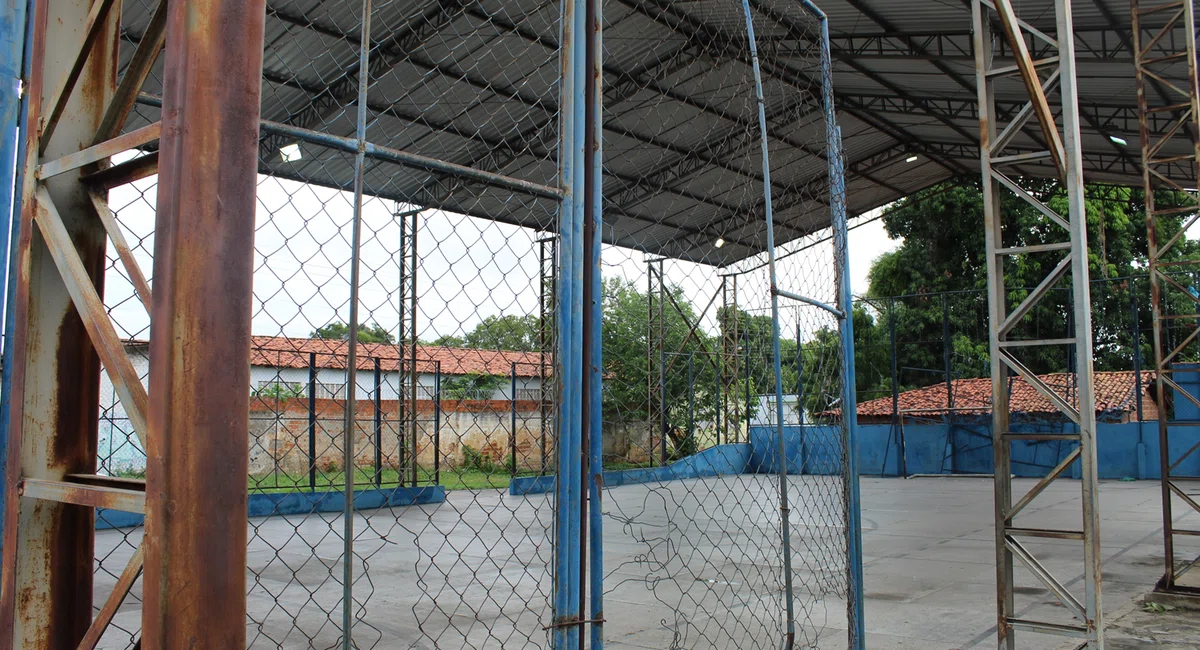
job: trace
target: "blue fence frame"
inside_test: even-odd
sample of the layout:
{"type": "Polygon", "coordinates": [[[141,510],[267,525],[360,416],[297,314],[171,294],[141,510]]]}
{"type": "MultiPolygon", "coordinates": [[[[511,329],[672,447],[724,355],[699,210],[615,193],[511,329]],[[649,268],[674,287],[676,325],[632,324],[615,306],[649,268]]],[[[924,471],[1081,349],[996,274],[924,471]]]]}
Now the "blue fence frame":
{"type": "MultiPolygon", "coordinates": [[[[556,497],[553,604],[553,646],[558,650],[576,650],[583,645],[582,625],[591,624],[590,646],[597,650],[603,646],[602,486],[656,479],[651,471],[602,472],[602,436],[591,435],[584,449],[583,403],[588,403],[588,430],[599,433],[602,425],[601,396],[602,383],[600,236],[602,229],[601,37],[602,3],[598,0],[563,0],[561,182],[564,193],[559,224],[560,244],[557,310],[559,337],[556,358],[560,405],[556,425],[559,435],[557,476],[513,481],[513,493],[555,490],[556,497]],[[583,618],[583,550],[578,542],[586,529],[589,608],[587,619],[583,618]],[[584,267],[588,267],[590,303],[585,305],[584,267]],[[583,323],[590,320],[590,340],[584,341],[583,323]],[[592,474],[583,474],[585,453],[592,474]],[[584,523],[585,497],[591,505],[584,523]],[[584,345],[589,364],[584,368],[584,345]],[[586,373],[588,392],[582,392],[586,373]],[[585,237],[585,229],[598,236],[585,237]]],[[[28,111],[19,93],[20,79],[28,78],[32,0],[5,0],[0,19],[0,219],[0,250],[10,251],[4,279],[5,299],[0,319],[10,312],[14,294],[13,251],[20,210],[22,139],[16,137],[28,111]]],[[[850,312],[843,173],[832,95],[827,17],[808,0],[801,5],[821,22],[821,45],[833,227],[839,262],[839,309],[821,306],[842,313],[845,403],[854,405],[853,337],[850,312]]],[[[862,648],[862,601],[858,485],[854,454],[848,454],[846,472],[848,569],[851,648],[862,648]]],[[[750,465],[751,444],[716,447],[688,460],[688,471],[698,476],[744,470],[750,465]]],[[[336,510],[346,498],[343,492],[261,495],[251,506],[262,514],[285,514],[293,505],[311,511],[314,500],[336,510]]],[[[354,508],[437,502],[446,496],[440,489],[355,492],[354,508]]],[[[768,254],[771,260],[774,350],[777,404],[782,409],[779,307],[775,283],[773,230],[769,182],[764,186],[767,209],[768,254]]],[[[0,480],[7,462],[11,365],[4,365],[0,401],[0,480]]],[[[755,51],[754,66],[761,129],[764,174],[770,176],[761,80],[755,51]]],[[[109,525],[136,525],[141,516],[104,512],[109,525]]],[[[750,43],[756,49],[749,1],[742,0],[750,43]]],[[[780,454],[787,447],[781,413],[774,443],[780,454]]],[[[794,633],[790,576],[787,581],[788,637],[794,633]]],[[[856,448],[854,420],[843,431],[846,449],[856,448]]],[[[779,469],[782,509],[787,510],[786,468],[779,469]]],[[[11,359],[11,325],[5,320],[4,356],[11,359]]],[[[784,557],[790,559],[790,538],[784,517],[784,557]]],[[[0,521],[5,503],[0,499],[0,521]]]]}
{"type": "MultiPolygon", "coordinates": [[[[779,302],[780,296],[826,309],[838,316],[842,355],[843,417],[842,426],[844,458],[842,471],[846,510],[848,646],[854,650],[862,650],[865,639],[861,553],[861,517],[857,458],[853,450],[857,448],[853,320],[848,253],[848,232],[840,130],[837,125],[832,83],[832,64],[827,16],[809,0],[802,0],[801,6],[820,21],[822,102],[825,115],[831,225],[834,243],[837,280],[838,307],[832,308],[819,301],[784,291],[778,286],[770,180],[770,161],[764,98],[750,0],[742,0],[752,57],[762,152],[767,245],[771,294],[776,436],[775,445],[779,458],[786,458],[788,445],[785,429],[779,302]]],[[[778,463],[778,469],[787,621],[785,647],[792,647],[795,634],[787,477],[789,473],[787,463],[778,463]]]]}
{"type": "MultiPolygon", "coordinates": [[[[0,278],[6,294],[0,304],[0,322],[3,328],[3,359],[12,359],[12,332],[11,315],[15,293],[15,255],[21,208],[21,188],[24,178],[22,161],[25,157],[25,138],[20,137],[21,127],[27,120],[28,106],[27,97],[21,94],[22,80],[30,77],[34,0],[3,0],[3,10],[0,14],[0,251],[4,251],[0,263],[0,278]]],[[[0,374],[0,485],[8,486],[6,472],[8,464],[10,401],[12,378],[12,364],[5,363],[0,374]]],[[[5,520],[6,499],[0,497],[0,523],[5,520]]],[[[0,552],[3,543],[0,538],[0,552]]]]}

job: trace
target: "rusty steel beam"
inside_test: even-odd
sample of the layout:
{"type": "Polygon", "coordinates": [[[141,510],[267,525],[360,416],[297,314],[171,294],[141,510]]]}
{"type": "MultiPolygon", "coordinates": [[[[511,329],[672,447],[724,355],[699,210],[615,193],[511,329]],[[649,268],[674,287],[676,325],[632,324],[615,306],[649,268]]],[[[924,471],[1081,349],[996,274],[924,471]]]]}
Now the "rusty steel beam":
{"type": "Polygon", "coordinates": [[[146,430],[147,395],[138,375],[125,351],[117,332],[108,315],[101,296],[96,289],[82,260],[72,244],[62,216],[57,210],[47,191],[43,185],[35,192],[37,211],[33,219],[57,267],[85,330],[111,379],[116,392],[136,433],[144,445],[147,441],[146,430]]]}
{"type": "Polygon", "coordinates": [[[141,575],[143,564],[143,548],[140,544],[118,579],[104,605],[100,608],[86,634],[78,646],[78,650],[94,650],[113,618],[124,601],[137,578],[141,575]]]}
{"type": "Polygon", "coordinates": [[[51,143],[39,140],[40,123],[54,100],[57,82],[75,66],[79,57],[61,45],[76,43],[87,30],[93,2],[87,0],[38,0],[32,16],[33,35],[24,160],[18,161],[23,170],[22,202],[13,267],[16,279],[13,307],[11,375],[8,457],[5,473],[5,509],[2,581],[0,585],[0,648],[74,649],[92,622],[94,520],[92,507],[18,498],[20,480],[62,481],[67,474],[95,472],[101,364],[60,273],[33,219],[38,209],[35,193],[40,185],[62,212],[70,245],[94,287],[102,294],[105,259],[104,229],[92,211],[86,189],[72,179],[59,177],[41,185],[33,174],[38,163],[73,153],[93,138],[116,80],[118,15],[111,9],[98,25],[94,43],[79,70],[75,92],[58,94],[66,98],[51,143]]]}
{"type": "Polygon", "coordinates": [[[122,263],[139,299],[149,314],[151,309],[151,291],[148,283],[112,211],[109,207],[106,199],[96,192],[90,192],[89,195],[97,215],[100,219],[122,263]]]}
{"type": "Polygon", "coordinates": [[[132,489],[83,484],[70,481],[54,481],[35,479],[24,479],[19,486],[19,494],[26,498],[85,506],[92,508],[101,508],[138,513],[145,512],[145,492],[132,489]]]}
{"type": "Polygon", "coordinates": [[[249,367],[256,182],[265,10],[265,0],[170,0],[167,16],[162,130],[155,240],[150,348],[150,391],[142,648],[149,650],[184,648],[245,648],[247,509],[249,367]]]}
{"type": "Polygon", "coordinates": [[[1192,535],[1192,531],[1176,528],[1180,512],[1200,511],[1200,506],[1178,487],[1181,481],[1197,478],[1178,471],[1181,463],[1195,453],[1200,444],[1179,453],[1189,436],[1180,433],[1175,412],[1161,398],[1173,392],[1186,398],[1193,406],[1200,402],[1171,378],[1177,357],[1186,352],[1195,353],[1200,329],[1170,310],[1171,299],[1185,297],[1200,302],[1172,273],[1189,274],[1200,268],[1197,260],[1177,259],[1176,245],[1191,232],[1199,216],[1180,216],[1200,208],[1200,198],[1193,189],[1200,164],[1200,79],[1197,71],[1196,16],[1192,0],[1141,6],[1137,0],[1131,2],[1133,43],[1149,259],[1155,371],[1159,409],[1159,454],[1163,521],[1164,570],[1155,591],[1183,594],[1197,594],[1197,588],[1179,580],[1195,563],[1181,560],[1176,537],[1192,535]],[[1172,168],[1185,170],[1187,176],[1176,181],[1166,177],[1172,168]],[[1159,205],[1165,193],[1173,194],[1175,200],[1159,205]],[[1172,232],[1174,218],[1181,218],[1179,229],[1172,232]],[[1174,65],[1186,61],[1185,73],[1174,65]],[[1153,96],[1146,90],[1150,86],[1158,92],[1153,96]],[[1157,116],[1168,117],[1167,121],[1153,119],[1157,116]],[[1170,144],[1173,152],[1161,151],[1170,144]],[[1184,337],[1179,330],[1191,331],[1184,337]]]}
{"type": "Polygon", "coordinates": [[[76,86],[97,41],[106,30],[111,8],[116,4],[115,0],[98,0],[91,5],[83,31],[83,38],[78,48],[71,66],[63,74],[53,94],[46,104],[49,108],[49,112],[40,122],[40,152],[44,154],[59,121],[76,86]]]}
{"type": "Polygon", "coordinates": [[[989,347],[991,360],[997,603],[997,648],[1016,650],[1016,630],[1072,635],[1090,650],[1103,650],[1104,640],[1101,601],[1101,576],[1095,434],[1096,407],[1093,386],[1093,361],[1086,230],[1075,53],[1071,0],[1054,0],[1057,40],[1030,27],[1016,16],[1010,0],[971,0],[980,128],[980,162],[983,185],[989,312],[989,347]],[[1067,210],[1059,214],[995,168],[1036,159],[1024,152],[1007,152],[1013,133],[1036,114],[1050,144],[1047,159],[1052,157],[1068,198],[1067,210]],[[1081,531],[1018,527],[1014,518],[1077,461],[1081,470],[1081,531]],[[1026,434],[1009,432],[1011,380],[1013,372],[1024,379],[1079,428],[1076,434],[1026,434]],[[1051,435],[1080,444],[1076,451],[1042,477],[1037,484],[1014,501],[1011,444],[1018,440],[1050,439],[1051,435]],[[1082,599],[1053,578],[1036,556],[1016,541],[1020,536],[1082,541],[1082,599]],[[1074,322],[1066,337],[1028,339],[1014,334],[1014,330],[1068,275],[1073,289],[1070,310],[1074,322]],[[1030,102],[1004,125],[997,111],[995,80],[1014,69],[997,66],[991,14],[985,7],[998,14],[1006,40],[1013,50],[1030,102]],[[1014,564],[1019,559],[1080,625],[1064,625],[1017,617],[1014,564]],[[1063,228],[1068,239],[1033,246],[1005,245],[1002,235],[1011,221],[1000,198],[1009,194],[1038,209],[1048,222],[1063,228]],[[1033,375],[1020,356],[1023,349],[1033,346],[1071,347],[1076,352],[1075,395],[1063,395],[1033,375]],[[1069,251],[1025,299],[1013,307],[1004,269],[1012,258],[1046,252],[1052,249],[1069,251]],[[1027,35],[1044,41],[1057,51],[1056,68],[1045,83],[1039,79],[1025,42],[1027,35]],[[1059,86],[1063,126],[1058,126],[1046,98],[1046,89],[1056,82],[1059,86]]]}
{"type": "Polygon", "coordinates": [[[131,61],[127,66],[93,140],[94,145],[119,135],[134,105],[145,81],[150,73],[164,46],[167,0],[160,0],[149,25],[139,41],[131,61]]]}
{"type": "Polygon", "coordinates": [[[159,139],[161,128],[161,122],[155,122],[149,125],[81,150],[46,162],[38,166],[35,172],[37,180],[41,181],[89,165],[105,161],[112,156],[137,148],[159,139]]]}
{"type": "Polygon", "coordinates": [[[1061,177],[1066,178],[1065,156],[1061,137],[1041,82],[1037,74],[1036,65],[1031,56],[1010,0],[995,0],[995,5],[1008,41],[1016,58],[1016,66],[1023,81],[1050,152],[1061,177]]]}
{"type": "Polygon", "coordinates": [[[149,177],[158,173],[159,151],[154,151],[147,154],[96,172],[83,175],[80,180],[91,187],[93,191],[105,191],[149,177]]]}

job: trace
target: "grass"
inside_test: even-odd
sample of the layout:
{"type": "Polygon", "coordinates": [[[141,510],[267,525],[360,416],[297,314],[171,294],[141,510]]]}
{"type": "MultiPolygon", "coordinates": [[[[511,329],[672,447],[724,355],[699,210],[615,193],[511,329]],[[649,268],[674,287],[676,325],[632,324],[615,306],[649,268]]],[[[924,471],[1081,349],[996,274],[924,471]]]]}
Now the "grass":
{"type": "MultiPolygon", "coordinates": [[[[485,471],[474,469],[454,468],[440,470],[437,482],[448,490],[479,489],[508,489],[511,478],[507,470],[485,471]]],[[[305,474],[296,475],[283,472],[273,473],[249,477],[249,489],[256,492],[288,492],[309,490],[309,476],[305,474]]],[[[341,471],[321,472],[317,471],[315,486],[315,491],[340,490],[344,487],[345,473],[341,471]]],[[[354,482],[357,489],[370,489],[376,485],[375,469],[371,467],[354,469],[354,482]]],[[[394,468],[384,468],[380,473],[378,484],[384,488],[394,487],[400,483],[400,473],[394,468]]],[[[435,485],[435,478],[431,469],[421,468],[418,472],[418,486],[435,485]]],[[[536,472],[522,471],[517,476],[533,476],[536,472]]],[[[407,474],[404,478],[407,485],[411,480],[411,476],[407,474]]]]}
{"type": "MultiPolygon", "coordinates": [[[[436,483],[432,469],[424,468],[418,469],[418,486],[427,486],[439,483],[447,490],[457,490],[508,489],[511,477],[507,469],[496,468],[491,470],[458,467],[440,470],[436,483]]],[[[341,471],[322,472],[317,470],[315,485],[310,489],[308,473],[296,474],[280,472],[249,476],[248,487],[251,492],[266,493],[277,493],[313,491],[339,491],[344,487],[345,473],[341,471]]],[[[376,485],[374,467],[361,467],[354,470],[354,481],[356,489],[370,489],[376,485]]],[[[379,483],[382,488],[396,487],[400,482],[400,474],[395,468],[384,468],[379,475],[379,483]]],[[[651,463],[610,462],[605,464],[605,470],[628,470],[649,467],[651,463]]],[[[123,470],[115,473],[120,478],[144,478],[144,471],[123,470]]],[[[519,471],[517,477],[536,476],[538,472],[528,471],[519,471]]],[[[411,476],[404,476],[406,484],[411,480],[411,476]]]]}

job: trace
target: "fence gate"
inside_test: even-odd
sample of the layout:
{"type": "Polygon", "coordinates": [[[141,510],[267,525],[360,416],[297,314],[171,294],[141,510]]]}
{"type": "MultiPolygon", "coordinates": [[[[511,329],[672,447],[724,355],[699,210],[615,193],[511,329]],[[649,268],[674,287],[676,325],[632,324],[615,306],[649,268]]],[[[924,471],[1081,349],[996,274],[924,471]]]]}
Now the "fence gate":
{"type": "Polygon", "coordinates": [[[842,161],[825,16],[809,2],[557,0],[251,0],[214,18],[200,0],[43,0],[29,19],[40,62],[28,113],[16,267],[27,271],[13,292],[19,335],[6,337],[5,393],[24,382],[44,393],[17,394],[7,446],[3,605],[5,644],[131,649],[187,634],[253,648],[601,648],[604,642],[676,648],[863,647],[857,471],[852,453],[855,394],[842,161]],[[185,570],[222,587],[191,603],[215,616],[190,628],[173,628],[179,603],[161,590],[185,570]],[[229,406],[216,412],[184,409],[196,369],[229,406]],[[211,151],[194,106],[226,108],[221,153],[211,151]],[[221,492],[195,513],[177,496],[198,485],[221,492]],[[70,417],[38,400],[41,394],[91,406],[70,417]],[[55,565],[62,530],[81,561],[55,565]],[[206,207],[205,220],[189,223],[181,196],[206,207]],[[168,560],[208,553],[214,561],[175,569],[168,560]],[[239,609],[245,596],[245,625],[217,625],[239,609]],[[53,335],[59,356],[49,363],[40,346],[53,335]],[[245,205],[223,204],[238,186],[245,205]],[[53,415],[53,436],[35,424],[53,415]]]}

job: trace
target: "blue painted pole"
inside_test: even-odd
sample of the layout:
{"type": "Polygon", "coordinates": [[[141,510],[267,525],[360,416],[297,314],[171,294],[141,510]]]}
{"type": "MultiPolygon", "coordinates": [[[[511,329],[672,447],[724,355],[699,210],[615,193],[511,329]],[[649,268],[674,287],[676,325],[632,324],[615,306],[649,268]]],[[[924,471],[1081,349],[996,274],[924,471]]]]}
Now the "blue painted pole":
{"type": "MultiPolygon", "coordinates": [[[[441,405],[441,395],[442,391],[441,386],[442,374],[441,361],[437,361],[435,368],[434,401],[434,440],[433,444],[434,452],[434,466],[433,485],[440,485],[440,431],[442,410],[441,405]]],[[[403,443],[399,447],[403,448],[403,443]]]]}
{"type": "Polygon", "coordinates": [[[583,75],[585,67],[580,50],[583,12],[578,10],[582,0],[562,0],[561,70],[562,128],[560,135],[560,185],[564,195],[559,223],[561,241],[557,307],[558,343],[555,361],[558,375],[559,407],[557,413],[558,451],[555,514],[553,647],[557,650],[577,650],[579,643],[578,631],[580,586],[579,579],[581,550],[579,546],[580,477],[578,471],[581,458],[581,425],[582,333],[579,326],[582,320],[582,217],[584,200],[580,173],[583,167],[583,75]]]}
{"type": "MultiPolygon", "coordinates": [[[[30,78],[32,37],[35,0],[3,0],[3,10],[0,14],[0,251],[7,252],[7,261],[0,260],[0,273],[5,291],[0,319],[3,323],[2,359],[3,363],[0,375],[0,485],[8,485],[7,478],[12,377],[12,322],[8,315],[12,313],[15,296],[15,271],[17,238],[21,212],[21,188],[24,183],[25,138],[17,136],[28,117],[28,101],[20,92],[22,80],[30,78]]],[[[5,498],[0,498],[0,522],[5,521],[5,498]]]]}
{"type": "MultiPolygon", "coordinates": [[[[22,110],[21,86],[24,70],[26,31],[25,17],[27,0],[3,0],[3,10],[0,14],[0,250],[7,251],[11,233],[15,232],[14,209],[19,191],[16,184],[16,171],[18,159],[19,140],[18,134],[22,110]]],[[[0,278],[8,279],[7,266],[0,259],[0,278]]],[[[8,312],[0,302],[0,323],[8,312]]]]}
{"type": "Polygon", "coordinates": [[[801,321],[797,313],[796,334],[797,349],[796,356],[797,384],[796,389],[797,426],[800,439],[798,450],[800,457],[798,465],[799,474],[804,474],[806,469],[806,462],[808,454],[806,449],[807,437],[805,429],[804,400],[804,393],[803,384],[804,374],[802,332],[801,321]]]}
{"type": "Polygon", "coordinates": [[[843,360],[843,416],[845,443],[843,475],[847,511],[846,515],[848,611],[848,647],[852,650],[863,650],[865,641],[864,606],[862,571],[861,511],[857,458],[857,424],[852,309],[853,305],[848,258],[848,233],[840,129],[837,125],[832,80],[832,62],[827,16],[810,0],[801,0],[801,6],[821,21],[821,70],[823,105],[826,117],[827,158],[830,181],[831,221],[838,275],[839,302],[843,312],[840,326],[843,360]]]}
{"type": "Polygon", "coordinates": [[[571,42],[575,50],[573,65],[572,143],[573,175],[571,222],[573,245],[577,248],[572,256],[570,281],[574,286],[571,293],[572,336],[571,341],[571,373],[566,377],[572,384],[571,402],[566,405],[571,417],[570,502],[571,544],[569,548],[570,576],[570,609],[568,613],[573,624],[568,630],[567,650],[576,650],[580,647],[583,606],[582,576],[584,552],[582,540],[583,484],[582,466],[583,456],[582,440],[583,426],[583,326],[585,310],[584,301],[584,225],[586,217],[586,176],[587,104],[588,70],[586,58],[588,17],[586,0],[577,0],[573,13],[574,35],[571,42]]]}
{"type": "Polygon", "coordinates": [[[587,482],[590,505],[588,522],[590,543],[589,552],[590,650],[603,650],[604,588],[602,491],[603,483],[603,430],[602,391],[603,371],[602,320],[603,283],[601,260],[602,255],[603,201],[603,156],[602,100],[603,94],[602,53],[603,1],[589,0],[589,29],[590,45],[589,68],[591,95],[588,105],[591,140],[587,153],[590,158],[590,226],[591,232],[589,265],[592,297],[587,317],[591,323],[589,346],[589,394],[585,397],[589,402],[588,466],[591,474],[587,482]]]}
{"type": "Polygon", "coordinates": [[[849,647],[853,650],[862,650],[865,646],[865,621],[863,585],[861,511],[858,459],[855,352],[852,311],[853,303],[850,275],[845,188],[841,152],[841,132],[834,113],[829,56],[828,22],[822,21],[823,65],[825,72],[826,109],[832,136],[828,156],[830,168],[834,239],[839,276],[838,280],[840,300],[844,314],[840,327],[843,359],[843,426],[845,438],[845,465],[843,473],[847,507],[846,521],[849,636],[849,647]]]}
{"type": "Polygon", "coordinates": [[[865,634],[862,556],[861,510],[858,461],[856,379],[850,274],[848,258],[848,237],[845,207],[845,188],[842,173],[840,128],[835,128],[834,149],[838,154],[829,156],[837,170],[831,182],[831,192],[834,196],[834,220],[835,248],[839,263],[839,290],[845,315],[840,326],[842,343],[843,365],[843,427],[845,438],[845,465],[843,473],[846,497],[847,575],[848,583],[849,647],[853,650],[862,650],[865,646],[865,634]]]}
{"type": "Polygon", "coordinates": [[[794,648],[795,626],[792,560],[790,533],[790,513],[788,491],[786,445],[784,434],[784,415],[779,310],[779,300],[776,265],[770,171],[770,163],[763,89],[752,16],[749,0],[742,0],[752,60],[761,144],[763,176],[764,208],[766,220],[766,247],[768,251],[772,318],[772,346],[775,398],[778,462],[778,473],[786,619],[786,634],[783,646],[785,650],[794,648]]]}

